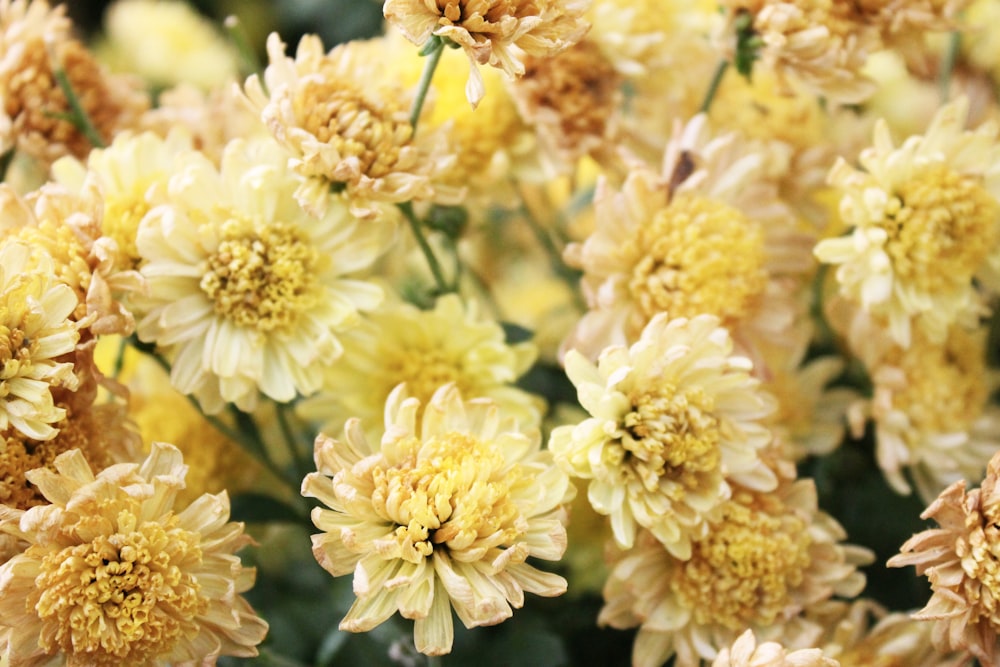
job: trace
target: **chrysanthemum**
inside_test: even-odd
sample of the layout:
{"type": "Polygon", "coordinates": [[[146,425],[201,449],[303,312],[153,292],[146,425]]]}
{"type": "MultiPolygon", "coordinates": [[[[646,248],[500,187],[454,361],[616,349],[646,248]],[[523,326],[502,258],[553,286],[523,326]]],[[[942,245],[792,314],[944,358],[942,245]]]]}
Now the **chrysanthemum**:
{"type": "Polygon", "coordinates": [[[559,560],[566,547],[564,504],[572,493],[568,477],[552,464],[536,433],[520,432],[489,399],[463,400],[454,385],[440,389],[421,412],[420,400],[406,397],[403,385],[390,395],[385,410],[385,436],[375,448],[364,436],[357,420],[348,421],[342,442],[320,435],[316,442],[317,471],[303,481],[303,495],[315,497],[326,506],[313,509],[313,521],[322,532],[313,536],[313,551],[319,563],[336,577],[353,572],[356,601],[340,624],[340,629],[360,633],[374,628],[396,612],[415,621],[414,636],[417,650],[433,656],[450,652],[453,639],[452,607],[467,628],[501,623],[523,604],[525,591],[551,597],[564,593],[567,584],[562,577],[538,570],[527,559],[559,560]]]}
{"type": "Polygon", "coordinates": [[[398,27],[409,40],[421,46],[434,34],[461,46],[470,59],[470,74],[466,88],[467,99],[474,107],[485,94],[485,87],[477,67],[487,64],[500,69],[513,78],[523,75],[525,70],[523,59],[524,54],[542,57],[553,55],[578,41],[590,27],[582,17],[591,0],[385,0],[384,13],[387,20],[398,27]]]}
{"type": "Polygon", "coordinates": [[[95,474],[79,450],[64,453],[55,460],[55,472],[43,468],[26,474],[50,503],[25,510],[0,508],[0,530],[28,541],[27,549],[0,567],[0,641],[13,665],[154,665],[185,662],[213,664],[220,655],[253,657],[268,628],[240,594],[254,585],[255,569],[244,567],[234,552],[252,541],[240,524],[229,522],[229,500],[225,494],[203,496],[182,510],[174,508],[175,495],[183,487],[186,467],[177,448],[158,442],[144,463],[117,464],[95,474]]]}
{"type": "Polygon", "coordinates": [[[914,618],[932,622],[934,627],[932,638],[939,648],[970,651],[984,665],[996,664],[1000,654],[1000,578],[997,565],[1000,546],[1000,453],[991,459],[980,488],[967,491],[965,480],[959,480],[943,491],[920,516],[924,519],[934,519],[940,527],[926,530],[911,537],[887,563],[891,567],[915,566],[917,574],[928,576],[932,590],[931,599],[924,608],[913,614],[914,618]]]}
{"type": "Polygon", "coordinates": [[[438,299],[432,310],[421,310],[405,302],[388,305],[370,314],[367,321],[341,336],[345,354],[325,372],[323,388],[314,396],[302,402],[298,408],[300,414],[320,424],[320,429],[327,433],[340,431],[349,417],[359,418],[370,441],[377,441],[381,434],[381,421],[387,397],[398,384],[405,382],[409,394],[425,405],[437,390],[445,384],[454,384],[466,398],[486,397],[496,402],[504,414],[517,417],[523,426],[538,425],[543,401],[512,385],[533,363],[537,352],[531,342],[508,345],[499,323],[481,317],[473,303],[466,307],[457,295],[445,295],[438,299]]]}
{"type": "Polygon", "coordinates": [[[172,175],[179,155],[193,150],[191,136],[182,131],[175,131],[163,139],[149,132],[139,134],[121,133],[107,148],[91,150],[84,163],[69,156],[53,164],[52,171],[55,181],[75,191],[85,192],[91,189],[98,193],[102,208],[100,227],[102,235],[114,240],[119,254],[115,259],[120,266],[134,268],[139,264],[139,256],[135,241],[140,220],[152,207],[165,201],[167,182],[172,175]]]}
{"type": "Polygon", "coordinates": [[[245,83],[245,96],[278,141],[292,152],[291,169],[305,179],[295,195],[304,208],[322,217],[331,199],[331,188],[344,189],[356,214],[371,217],[379,212],[372,202],[401,202],[413,200],[435,200],[446,204],[461,201],[461,192],[449,187],[435,187],[435,179],[452,168],[455,160],[444,133],[424,130],[416,134],[410,122],[408,103],[411,95],[381,76],[381,66],[363,42],[341,44],[327,53],[316,35],[305,35],[299,43],[294,60],[285,55],[285,45],[275,32],[266,40],[270,63],[261,79],[253,74],[245,83]]]}
{"type": "Polygon", "coordinates": [[[633,649],[633,666],[657,667],[676,653],[676,667],[696,667],[703,660],[712,660],[748,628],[762,638],[781,636],[790,646],[816,631],[801,613],[835,595],[856,596],[864,586],[864,577],[855,567],[870,560],[868,550],[838,543],[846,536],[835,520],[817,509],[816,489],[810,479],[784,484],[777,492],[761,493],[739,490],[726,502],[709,532],[693,542],[690,559],[676,559],[648,532],[641,533],[635,547],[615,562],[603,593],[606,603],[599,616],[599,624],[620,628],[640,626],[633,649]]]}
{"type": "Polygon", "coordinates": [[[7,184],[0,184],[0,236],[16,240],[31,246],[53,272],[57,280],[69,286],[76,293],[78,302],[71,317],[83,327],[83,335],[130,334],[134,327],[133,314],[122,304],[128,294],[141,289],[142,281],[131,265],[121,260],[116,240],[104,234],[102,223],[104,203],[99,190],[86,186],[75,193],[56,184],[49,183],[22,199],[7,184]]]}
{"type": "Polygon", "coordinates": [[[582,286],[589,309],[564,345],[579,350],[593,358],[607,345],[634,342],[647,322],[657,313],[666,312],[672,317],[692,317],[705,313],[718,316],[724,325],[736,332],[745,349],[762,339],[774,342],[788,331],[796,312],[791,293],[781,276],[803,271],[801,260],[787,261],[799,244],[792,234],[795,216],[778,198],[777,183],[768,176],[770,153],[765,145],[747,141],[735,133],[713,134],[703,113],[678,130],[667,148],[662,175],[638,166],[631,170],[619,192],[601,180],[594,200],[596,228],[583,242],[568,245],[565,255],[568,263],[583,270],[582,286]]]}
{"type": "Polygon", "coordinates": [[[822,650],[813,648],[788,651],[778,642],[766,642],[758,644],[752,630],[747,630],[729,647],[723,648],[712,663],[712,667],[840,667],[839,662],[824,656],[822,650]]]}
{"type": "Polygon", "coordinates": [[[737,25],[748,17],[753,35],[760,43],[757,55],[762,66],[775,73],[780,78],[803,85],[815,94],[843,103],[859,103],[874,92],[875,84],[863,75],[862,70],[869,54],[882,48],[878,30],[867,23],[852,3],[835,0],[725,0],[721,3],[729,8],[724,32],[728,51],[735,51],[737,25]]]}
{"type": "Polygon", "coordinates": [[[11,427],[27,437],[36,440],[49,440],[56,436],[57,429],[52,425],[65,417],[65,410],[55,405],[52,393],[53,387],[77,388],[78,382],[71,362],[57,361],[60,356],[73,352],[79,337],[75,323],[69,319],[78,303],[73,290],[57,281],[51,262],[40,256],[32,257],[32,249],[24,243],[8,241],[0,245],[0,433],[11,427]]]}
{"type": "Polygon", "coordinates": [[[871,411],[875,424],[878,462],[890,484],[899,493],[910,493],[910,487],[903,475],[904,470],[910,471],[921,498],[929,502],[946,486],[960,478],[978,479],[991,455],[1000,447],[1000,410],[988,402],[998,380],[986,368],[986,330],[968,332],[954,326],[943,343],[933,343],[918,331],[908,348],[892,347],[870,371],[874,385],[871,411]]]}
{"type": "Polygon", "coordinates": [[[104,15],[105,41],[101,46],[101,56],[117,70],[137,73],[152,85],[162,88],[182,82],[196,85],[204,89],[228,83],[237,75],[237,53],[232,44],[225,39],[216,26],[186,2],[149,0],[119,0],[110,5],[104,15]]]}
{"type": "Polygon", "coordinates": [[[135,126],[140,116],[149,106],[148,98],[136,80],[106,73],[85,46],[71,35],[71,22],[66,18],[64,4],[51,8],[46,0],[0,0],[0,126],[9,126],[17,149],[48,162],[68,153],[83,158],[91,147],[90,142],[72,123],[61,117],[71,110],[55,79],[53,68],[56,64],[64,70],[84,110],[103,139],[107,142],[118,130],[135,126]]]}
{"type": "Polygon", "coordinates": [[[841,218],[852,228],[848,235],[819,242],[814,252],[825,263],[838,265],[837,276],[841,293],[877,317],[887,320],[893,340],[906,347],[910,344],[912,325],[920,328],[936,342],[943,341],[950,326],[957,321],[969,324],[984,307],[977,282],[996,290],[1000,273],[1000,171],[996,167],[1000,158],[996,123],[987,123],[972,131],[964,130],[968,105],[964,97],[940,109],[924,136],[913,136],[895,148],[885,121],[876,124],[873,146],[860,153],[861,170],[840,159],[831,170],[828,181],[842,192],[841,218]]]}
{"type": "Polygon", "coordinates": [[[623,79],[596,43],[585,39],[552,57],[526,57],[524,74],[510,86],[523,118],[534,126],[545,160],[558,172],[572,172],[578,160],[587,155],[600,159],[611,153],[617,118],[623,99],[621,88],[623,79]]]}
{"type": "Polygon", "coordinates": [[[690,557],[691,540],[704,534],[707,519],[730,494],[730,480],[761,491],[775,488],[776,476],[759,458],[759,451],[771,442],[770,432],[758,422],[774,410],[773,398],[758,389],[759,382],[749,376],[753,365],[747,359],[733,355],[731,339],[716,317],[707,315],[669,320],[665,315],[657,315],[632,347],[614,346],[604,350],[596,366],[572,349],[565,357],[566,372],[576,388],[581,405],[593,416],[578,424],[556,427],[548,444],[557,462],[574,476],[589,479],[588,495],[596,511],[610,516],[616,542],[625,548],[632,547],[638,526],[646,527],[678,558],[690,557]]]}
{"type": "Polygon", "coordinates": [[[281,403],[318,390],[324,369],[342,353],[336,333],[357,323],[360,311],[371,310],[382,300],[382,288],[350,276],[368,267],[393,239],[394,227],[389,221],[360,221],[339,205],[331,206],[320,221],[303,212],[292,196],[299,182],[286,166],[286,154],[270,139],[254,142],[235,141],[228,146],[219,169],[198,153],[188,153],[168,184],[168,203],[154,208],[142,220],[136,241],[149,291],[135,306],[143,314],[136,331],[142,340],[158,344],[171,359],[171,381],[181,393],[197,395],[205,410],[216,413],[229,401],[248,411],[257,403],[258,391],[281,403]]]}

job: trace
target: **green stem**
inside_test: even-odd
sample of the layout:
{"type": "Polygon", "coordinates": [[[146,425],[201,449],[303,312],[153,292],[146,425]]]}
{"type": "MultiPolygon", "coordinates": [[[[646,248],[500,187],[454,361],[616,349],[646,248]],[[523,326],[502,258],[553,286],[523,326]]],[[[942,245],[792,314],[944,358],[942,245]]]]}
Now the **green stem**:
{"type": "Polygon", "coordinates": [[[116,380],[118,380],[120,376],[124,366],[126,352],[129,345],[129,337],[122,337],[119,343],[112,376],[116,380]]]}
{"type": "Polygon", "coordinates": [[[567,265],[562,258],[562,253],[557,246],[548,230],[538,221],[527,204],[522,203],[521,210],[524,218],[537,239],[548,256],[551,268],[556,275],[569,285],[573,292],[576,305],[580,308],[585,310],[585,305],[579,291],[579,282],[581,274],[567,265]]]}
{"type": "Polygon", "coordinates": [[[728,60],[723,59],[718,64],[711,80],[707,91],[699,109],[699,113],[706,113],[708,112],[717,93],[724,76],[728,68],[729,64],[728,60]]]}
{"type": "Polygon", "coordinates": [[[295,433],[291,426],[288,416],[288,411],[291,406],[285,403],[277,403],[276,408],[277,420],[285,443],[289,453],[296,474],[300,480],[304,478],[308,471],[307,467],[304,465],[295,433]]]}
{"type": "Polygon", "coordinates": [[[224,21],[224,26],[229,37],[236,49],[245,74],[261,73],[262,69],[262,64],[255,51],[250,45],[245,29],[237,16],[233,15],[228,15],[224,21]]]}
{"type": "Polygon", "coordinates": [[[417,218],[411,202],[404,202],[397,205],[407,219],[414,236],[418,243],[434,278],[439,295],[455,291],[446,279],[440,264],[423,232],[422,224],[417,218]]]}
{"type": "Polygon", "coordinates": [[[426,663],[427,667],[440,667],[444,664],[441,656],[427,656],[427,661],[426,663]]]}
{"type": "Polygon", "coordinates": [[[960,33],[954,30],[950,35],[942,59],[938,79],[938,84],[939,96],[942,103],[946,103],[950,96],[951,81],[954,68],[958,58],[960,43],[960,33]]]}
{"type": "Polygon", "coordinates": [[[15,156],[16,152],[13,147],[0,154],[0,182],[3,182],[6,178],[7,172],[15,156]]]}
{"type": "Polygon", "coordinates": [[[415,134],[421,112],[425,102],[434,74],[444,50],[445,42],[441,37],[433,36],[423,48],[420,54],[428,56],[428,60],[425,64],[418,86],[417,93],[410,111],[409,120],[415,134]]]}
{"type": "MultiPolygon", "coordinates": [[[[250,417],[231,405],[229,407],[236,420],[238,429],[234,429],[217,417],[205,413],[197,399],[190,395],[184,395],[188,401],[210,425],[225,437],[238,444],[270,472],[273,476],[288,485],[297,497],[301,489],[297,481],[289,480],[286,474],[278,467],[270,456],[256,426],[250,417]]],[[[156,352],[155,345],[142,342],[134,334],[126,340],[134,347],[151,358],[167,373],[171,373],[171,367],[168,361],[156,352]]]]}
{"type": "Polygon", "coordinates": [[[49,49],[53,75],[60,89],[66,98],[72,112],[64,117],[75,126],[94,148],[105,148],[106,144],[88,115],[74,89],[65,70],[62,66],[53,50],[49,49]]]}

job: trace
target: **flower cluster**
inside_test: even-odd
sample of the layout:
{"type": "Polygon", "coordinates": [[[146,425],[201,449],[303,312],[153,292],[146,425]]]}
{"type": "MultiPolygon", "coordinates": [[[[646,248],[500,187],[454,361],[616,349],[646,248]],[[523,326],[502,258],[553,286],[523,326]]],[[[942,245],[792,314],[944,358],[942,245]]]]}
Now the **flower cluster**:
{"type": "Polygon", "coordinates": [[[116,0],[97,18],[88,3],[0,0],[0,665],[208,665],[258,657],[274,664],[491,665],[633,664],[637,667],[969,667],[1000,662],[998,320],[1000,293],[1000,66],[996,0],[333,0],[315,4],[316,21],[260,3],[116,0]]]}

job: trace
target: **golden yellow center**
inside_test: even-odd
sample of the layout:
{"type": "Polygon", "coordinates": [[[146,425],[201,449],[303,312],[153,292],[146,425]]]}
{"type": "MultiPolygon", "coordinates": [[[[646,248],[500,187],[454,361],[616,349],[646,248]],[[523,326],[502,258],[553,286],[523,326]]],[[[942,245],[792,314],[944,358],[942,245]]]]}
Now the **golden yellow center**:
{"type": "Polygon", "coordinates": [[[0,454],[0,502],[13,508],[24,509],[48,503],[40,491],[25,478],[25,472],[36,468],[47,467],[54,470],[53,461],[60,454],[73,449],[79,449],[93,469],[101,470],[112,464],[108,443],[112,436],[100,421],[100,411],[93,409],[85,409],[75,413],[70,406],[60,404],[66,411],[66,418],[53,425],[59,432],[53,439],[35,442],[12,428],[4,436],[6,447],[0,454]]]}
{"type": "Polygon", "coordinates": [[[451,358],[439,350],[431,349],[405,349],[386,361],[386,376],[387,382],[384,393],[386,397],[399,382],[405,382],[410,395],[420,400],[422,405],[426,405],[437,389],[446,384],[454,382],[459,390],[465,393],[468,386],[459,361],[451,358]]]}
{"type": "Polygon", "coordinates": [[[1000,218],[1000,204],[981,186],[980,179],[959,174],[940,164],[932,164],[917,171],[911,179],[898,187],[881,224],[888,236],[885,248],[891,259],[894,273],[901,281],[924,292],[945,293],[967,286],[991,250],[997,246],[1000,218]]]}
{"type": "MultiPolygon", "coordinates": [[[[10,392],[9,380],[26,376],[31,373],[33,354],[37,352],[38,342],[30,340],[21,328],[13,328],[0,324],[0,399],[8,396],[10,392]]],[[[6,308],[0,307],[0,320],[6,315],[6,308]]]]}
{"type": "Polygon", "coordinates": [[[136,237],[140,221],[148,211],[150,207],[145,198],[144,193],[145,188],[137,183],[129,193],[106,198],[103,218],[101,226],[104,235],[113,239],[116,243],[120,252],[128,261],[132,269],[138,264],[140,257],[136,244],[136,237]]]}
{"type": "Polygon", "coordinates": [[[741,319],[752,309],[765,287],[766,279],[763,235],[759,226],[745,217],[741,212],[722,203],[690,194],[680,194],[650,220],[640,225],[624,247],[625,257],[633,258],[633,269],[628,286],[634,300],[647,320],[657,313],[666,312],[672,317],[691,317],[708,312],[728,322],[741,319]]]}
{"type": "Polygon", "coordinates": [[[779,619],[789,606],[792,591],[802,583],[810,563],[809,548],[811,542],[806,521],[777,503],[768,511],[762,511],[752,499],[738,498],[724,503],[721,518],[705,538],[694,542],[691,560],[677,564],[672,574],[671,589],[685,607],[691,609],[695,623],[702,625],[719,625],[738,631],[750,625],[767,626],[779,619]]]}
{"type": "MultiPolygon", "coordinates": [[[[995,632],[1000,632],[1000,508],[993,504],[988,504],[979,511],[966,512],[965,521],[966,532],[956,540],[955,548],[965,575],[962,581],[962,590],[958,592],[968,602],[971,612],[970,623],[977,623],[985,620],[995,632]]],[[[980,498],[994,491],[983,487],[980,498]]]]}
{"type": "Polygon", "coordinates": [[[200,287],[213,303],[216,313],[239,326],[255,329],[260,333],[286,332],[294,328],[301,314],[317,302],[319,289],[315,274],[318,261],[318,252],[306,238],[292,225],[277,223],[249,232],[243,230],[238,222],[232,221],[232,232],[227,232],[208,262],[207,270],[200,282],[200,287]]]}
{"type": "Polygon", "coordinates": [[[208,601],[189,569],[202,561],[198,536],[176,526],[176,516],[164,523],[140,522],[132,510],[122,509],[116,517],[117,532],[96,537],[91,541],[47,553],[41,559],[35,599],[30,600],[43,626],[38,645],[47,653],[64,652],[72,661],[84,658],[89,665],[146,664],[170,651],[175,643],[198,632],[196,617],[207,609],[208,601]]]}
{"type": "Polygon", "coordinates": [[[895,349],[887,359],[888,363],[898,366],[902,370],[906,380],[904,385],[892,394],[893,405],[907,414],[917,434],[966,432],[980,415],[989,395],[986,377],[984,341],[955,327],[943,345],[928,342],[924,336],[918,334],[906,350],[895,349]]]}
{"type": "Polygon", "coordinates": [[[393,172],[400,159],[400,148],[409,145],[414,130],[405,111],[395,100],[384,100],[366,95],[356,86],[344,80],[325,79],[307,82],[297,93],[295,108],[299,110],[301,126],[322,142],[331,146],[339,153],[341,160],[357,160],[360,172],[371,178],[382,178],[393,172]]]}
{"type": "Polygon", "coordinates": [[[511,545],[525,532],[527,525],[511,496],[511,487],[525,478],[522,468],[507,466],[501,454],[487,444],[468,434],[452,432],[436,436],[422,443],[415,438],[396,446],[410,449],[411,455],[392,467],[375,467],[372,472],[373,491],[372,498],[374,509],[382,518],[396,524],[395,536],[402,549],[402,558],[415,563],[431,555],[435,548],[446,548],[453,553],[473,549],[491,549],[511,545]]]}
{"type": "Polygon", "coordinates": [[[678,495],[701,486],[704,477],[718,472],[721,458],[720,444],[721,434],[719,421],[713,413],[713,402],[701,388],[678,389],[665,382],[657,391],[637,394],[631,397],[633,409],[622,419],[626,434],[605,451],[611,466],[621,471],[626,480],[638,480],[648,492],[656,491],[659,487],[661,479],[666,478],[678,484],[672,493],[678,495]]]}

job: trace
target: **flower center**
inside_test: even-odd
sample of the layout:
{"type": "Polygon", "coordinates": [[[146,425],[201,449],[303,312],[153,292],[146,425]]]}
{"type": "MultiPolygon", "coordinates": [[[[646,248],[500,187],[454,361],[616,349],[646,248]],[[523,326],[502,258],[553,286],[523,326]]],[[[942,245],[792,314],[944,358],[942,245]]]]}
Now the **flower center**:
{"type": "Polygon", "coordinates": [[[516,85],[529,90],[531,107],[549,110],[554,113],[559,133],[557,140],[561,147],[571,149],[583,139],[603,137],[609,120],[617,108],[616,94],[621,78],[597,45],[589,41],[582,41],[563,52],[548,58],[526,58],[525,73],[516,85]]]}
{"type": "Polygon", "coordinates": [[[105,424],[99,423],[97,411],[92,408],[74,413],[71,408],[61,404],[57,406],[66,410],[66,418],[53,425],[59,433],[49,441],[35,441],[12,429],[3,437],[7,447],[0,453],[0,470],[4,471],[0,479],[0,503],[18,509],[26,510],[31,507],[48,503],[37,487],[26,480],[25,473],[36,468],[47,467],[54,470],[53,461],[59,454],[74,449],[79,449],[93,469],[102,470],[113,463],[108,447],[108,433],[105,424]]]}
{"type": "Polygon", "coordinates": [[[737,498],[722,505],[722,516],[705,538],[694,542],[691,559],[675,566],[670,587],[687,608],[691,609],[696,623],[700,625],[720,624],[732,630],[740,630],[752,624],[770,625],[787,610],[792,590],[801,584],[810,562],[809,549],[811,542],[806,521],[774,501],[777,507],[765,508],[752,506],[766,501],[762,499],[737,498]]]}
{"type": "Polygon", "coordinates": [[[134,268],[139,264],[140,256],[136,244],[136,239],[139,223],[150,208],[143,194],[145,188],[138,184],[128,193],[106,199],[103,218],[101,224],[102,233],[115,241],[121,254],[129,263],[128,268],[134,268]]]}
{"type": "Polygon", "coordinates": [[[397,525],[394,536],[402,548],[401,558],[415,563],[431,555],[435,547],[445,547],[452,553],[472,549],[485,552],[504,545],[510,546],[526,531],[526,522],[511,497],[510,487],[523,481],[524,475],[521,467],[509,468],[500,453],[468,434],[450,432],[421,443],[413,437],[400,445],[411,453],[397,465],[385,468],[377,467],[372,470],[374,488],[372,498],[375,511],[385,519],[397,525]]]}
{"type": "Polygon", "coordinates": [[[915,337],[909,349],[896,351],[887,361],[901,368],[906,379],[906,384],[893,394],[893,405],[905,412],[910,419],[916,433],[950,433],[967,430],[980,415],[989,395],[984,362],[984,341],[954,327],[944,345],[931,344],[922,336],[915,337]]]}
{"type": "Polygon", "coordinates": [[[318,289],[315,273],[318,262],[318,252],[292,225],[276,223],[248,233],[237,220],[230,220],[217,250],[208,260],[207,271],[200,280],[200,287],[214,303],[216,313],[243,327],[253,328],[262,333],[292,330],[301,314],[316,303],[318,289]]]}
{"type": "Polygon", "coordinates": [[[194,619],[208,608],[208,600],[201,594],[199,583],[186,570],[202,560],[197,535],[176,527],[176,516],[166,523],[140,523],[132,511],[123,508],[117,516],[118,532],[99,536],[92,541],[45,554],[41,559],[34,604],[38,616],[45,627],[40,634],[39,646],[49,654],[63,652],[69,656],[86,656],[86,663],[96,665],[147,664],[170,650],[172,642],[199,632],[194,619]]]}
{"type": "Polygon", "coordinates": [[[893,263],[893,270],[900,280],[924,292],[945,293],[967,286],[989,253],[997,244],[1000,206],[975,178],[959,174],[939,163],[922,168],[908,181],[899,186],[889,206],[885,220],[881,224],[888,234],[886,249],[893,263]]]}
{"type": "Polygon", "coordinates": [[[657,313],[666,311],[672,317],[691,317],[706,313],[716,314],[725,322],[741,319],[753,306],[765,287],[767,276],[764,266],[764,245],[761,228],[737,210],[719,202],[689,194],[680,194],[645,224],[640,225],[632,238],[627,241],[623,249],[626,256],[634,258],[634,268],[628,284],[631,294],[647,320],[657,313]]]}
{"type": "Polygon", "coordinates": [[[505,17],[521,17],[525,15],[538,15],[538,10],[534,5],[534,0],[467,0],[436,0],[437,7],[440,14],[439,24],[444,26],[453,25],[462,25],[471,32],[479,31],[490,32],[484,29],[483,23],[496,23],[505,17]]]}
{"type": "Polygon", "coordinates": [[[399,382],[405,382],[410,395],[420,400],[422,405],[426,405],[437,389],[450,382],[455,382],[459,390],[464,392],[468,384],[458,363],[438,350],[430,350],[404,349],[402,353],[389,360],[386,366],[387,376],[390,380],[385,392],[385,397],[399,382]]]}
{"type": "MultiPolygon", "coordinates": [[[[406,111],[393,101],[377,99],[366,95],[349,81],[326,79],[306,82],[297,93],[295,108],[302,111],[301,125],[321,142],[334,148],[340,154],[340,161],[353,158],[357,161],[360,173],[372,178],[381,178],[393,172],[401,157],[401,148],[409,145],[413,130],[406,111]]],[[[330,180],[340,180],[335,173],[330,180]]],[[[329,173],[318,174],[330,178],[329,173]]]]}
{"type": "Polygon", "coordinates": [[[624,417],[625,435],[607,451],[627,479],[639,480],[647,491],[656,491],[664,477],[676,483],[666,492],[676,499],[689,490],[697,488],[705,474],[718,471],[721,459],[720,444],[721,435],[719,421],[712,413],[713,403],[701,388],[678,389],[665,383],[662,388],[654,393],[644,393],[632,397],[633,410],[624,417]]]}
{"type": "MultiPolygon", "coordinates": [[[[9,385],[10,381],[22,377],[31,375],[33,353],[37,352],[38,342],[30,340],[22,329],[16,327],[12,329],[7,326],[0,324],[0,398],[4,398],[10,394],[11,389],[9,385]]],[[[0,319],[7,319],[7,308],[0,307],[0,319]]]]}

